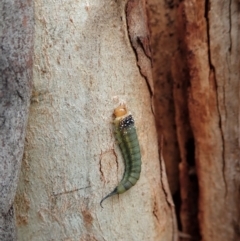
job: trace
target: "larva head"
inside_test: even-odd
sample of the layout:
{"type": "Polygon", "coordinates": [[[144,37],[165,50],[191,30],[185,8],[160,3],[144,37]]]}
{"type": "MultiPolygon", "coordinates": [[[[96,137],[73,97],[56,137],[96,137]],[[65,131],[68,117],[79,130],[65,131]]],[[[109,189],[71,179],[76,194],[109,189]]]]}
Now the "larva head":
{"type": "Polygon", "coordinates": [[[121,104],[116,108],[114,110],[114,114],[116,118],[119,117],[121,117],[127,114],[127,109],[125,104],[121,104]]]}

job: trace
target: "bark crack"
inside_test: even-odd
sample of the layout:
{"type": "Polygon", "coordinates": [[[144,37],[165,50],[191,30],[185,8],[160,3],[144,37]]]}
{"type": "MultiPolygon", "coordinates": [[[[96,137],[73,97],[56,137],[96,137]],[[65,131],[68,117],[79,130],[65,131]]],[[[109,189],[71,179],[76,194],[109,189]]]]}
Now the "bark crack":
{"type": "Polygon", "coordinates": [[[152,66],[152,62],[150,46],[149,34],[147,34],[148,30],[147,24],[144,21],[144,15],[143,18],[138,19],[136,16],[136,12],[134,12],[135,9],[139,10],[141,14],[142,13],[141,11],[143,8],[140,1],[133,0],[129,0],[126,4],[125,11],[127,30],[128,35],[131,46],[135,55],[140,75],[145,79],[151,98],[153,95],[153,84],[151,80],[149,78],[149,74],[146,70],[146,65],[145,67],[146,62],[142,61],[143,56],[145,56],[150,62],[150,67],[152,66]],[[145,31],[145,34],[143,30],[139,31],[137,23],[138,21],[138,24],[145,27],[146,33],[145,31]]]}
{"type": "MultiPolygon", "coordinates": [[[[225,169],[226,165],[225,160],[225,153],[224,136],[223,127],[222,129],[223,122],[221,114],[220,107],[218,92],[218,88],[219,88],[216,76],[215,66],[213,65],[211,55],[210,33],[210,21],[209,17],[210,5],[210,0],[206,0],[205,3],[205,15],[206,23],[207,37],[208,57],[210,71],[209,74],[210,77],[212,71],[215,87],[216,85],[216,94],[217,110],[219,118],[219,128],[221,137],[222,145],[222,172],[223,180],[225,187],[225,198],[227,195],[227,191],[228,193],[227,186],[227,185],[225,173],[225,169]]],[[[225,102],[225,94],[224,90],[225,82],[223,88],[223,105],[225,102]]],[[[231,48],[231,43],[230,45],[230,50],[231,48]]],[[[231,4],[231,0],[230,1],[230,6],[231,4]]]]}
{"type": "Polygon", "coordinates": [[[101,151],[99,163],[99,170],[101,175],[100,176],[101,179],[104,180],[105,183],[105,179],[104,174],[102,168],[102,162],[101,164],[102,160],[102,153],[103,155],[102,151],[101,151]]]}
{"type": "Polygon", "coordinates": [[[232,28],[232,15],[231,10],[232,0],[229,0],[229,4],[228,8],[229,6],[228,12],[229,10],[229,42],[230,40],[229,52],[233,51],[232,50],[232,38],[231,34],[232,28]]]}
{"type": "Polygon", "coordinates": [[[68,190],[67,192],[67,190],[62,192],[57,193],[53,192],[52,194],[53,196],[57,196],[65,194],[69,194],[75,192],[86,189],[92,187],[90,186],[85,186],[87,187],[77,188],[72,190],[68,190]]]}
{"type": "Polygon", "coordinates": [[[22,102],[24,101],[24,97],[23,96],[20,92],[20,91],[17,90],[16,92],[18,97],[20,98],[22,102]]]}
{"type": "Polygon", "coordinates": [[[151,109],[152,114],[155,116],[153,102],[154,85],[152,77],[152,62],[150,45],[149,32],[147,21],[147,16],[145,10],[144,1],[134,0],[127,0],[125,7],[125,16],[127,29],[127,33],[131,47],[136,58],[137,66],[139,70],[140,75],[144,78],[146,84],[150,95],[151,109]]]}
{"type": "Polygon", "coordinates": [[[154,202],[153,214],[159,223],[158,213],[158,210],[156,200],[154,202]]]}

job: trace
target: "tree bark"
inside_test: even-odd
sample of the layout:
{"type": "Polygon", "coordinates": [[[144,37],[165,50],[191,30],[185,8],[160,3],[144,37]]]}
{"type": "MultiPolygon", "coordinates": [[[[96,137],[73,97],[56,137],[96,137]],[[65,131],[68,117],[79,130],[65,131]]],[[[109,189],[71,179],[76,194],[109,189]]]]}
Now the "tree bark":
{"type": "MultiPolygon", "coordinates": [[[[240,61],[238,57],[240,48],[239,41],[239,3],[236,1],[211,1],[202,6],[202,14],[198,17],[205,21],[205,29],[207,37],[206,55],[208,59],[206,59],[207,65],[206,77],[202,76],[197,82],[202,84],[196,86],[194,95],[199,103],[199,97],[204,105],[200,111],[190,106],[190,109],[194,117],[192,123],[197,145],[196,153],[200,190],[199,208],[201,224],[201,229],[203,240],[240,240],[239,232],[240,228],[239,223],[240,218],[239,193],[240,180],[239,179],[239,126],[239,91],[240,61]],[[202,112],[206,113],[207,118],[203,122],[203,126],[199,128],[198,114],[202,116],[202,112]],[[203,85],[209,83],[209,89],[206,93],[203,85]],[[205,137],[205,141],[203,143],[203,137],[205,137]],[[212,222],[216,225],[211,226],[212,222]]],[[[202,59],[202,55],[197,55],[197,59],[202,59]]],[[[203,66],[199,66],[201,70],[199,74],[203,72],[203,66]]],[[[194,45],[194,38],[190,47],[194,45]]],[[[191,7],[192,11],[196,11],[195,9],[191,7]]]]}
{"type": "Polygon", "coordinates": [[[25,132],[28,115],[31,91],[32,72],[33,40],[33,10],[32,1],[26,0],[19,1],[15,0],[4,0],[0,2],[0,20],[1,24],[0,31],[0,41],[1,45],[0,56],[0,142],[1,149],[0,156],[0,240],[9,241],[16,239],[15,222],[13,204],[17,186],[24,144],[25,132]]]}
{"type": "Polygon", "coordinates": [[[237,22],[239,18],[238,5],[237,1],[206,1],[204,4],[189,0],[182,3],[182,16],[185,27],[185,54],[189,71],[190,86],[189,90],[188,103],[190,116],[190,120],[193,131],[195,143],[195,154],[199,184],[199,219],[201,236],[203,241],[222,240],[237,240],[240,238],[239,233],[239,198],[238,191],[240,182],[238,178],[239,154],[239,134],[238,129],[239,123],[238,118],[239,112],[238,108],[239,94],[239,59],[236,54],[239,53],[239,26],[237,22]]]}
{"type": "Polygon", "coordinates": [[[152,72],[153,70],[154,90],[154,107],[156,122],[158,133],[158,140],[162,136],[164,137],[163,148],[163,155],[165,162],[169,185],[172,195],[178,194],[179,186],[179,171],[178,167],[180,160],[179,148],[176,131],[175,114],[175,110],[173,94],[173,89],[174,81],[171,69],[171,64],[173,55],[176,51],[178,46],[178,40],[176,32],[176,20],[177,1],[171,1],[147,0],[148,5],[147,6],[149,19],[150,35],[153,63],[152,72]]]}
{"type": "Polygon", "coordinates": [[[151,101],[153,89],[151,71],[151,64],[144,1],[106,1],[65,2],[61,1],[35,1],[35,45],[34,80],[25,150],[19,186],[15,203],[19,236],[19,240],[119,240],[176,240],[176,227],[173,207],[165,173],[163,160],[159,161],[157,140],[153,114],[151,110],[151,101]],[[140,179],[135,186],[125,193],[108,199],[103,204],[103,210],[99,204],[101,199],[112,190],[120,180],[123,173],[123,163],[119,149],[115,142],[111,123],[113,110],[123,99],[135,118],[142,156],[142,171],[140,179]]]}
{"type": "MultiPolygon", "coordinates": [[[[240,27],[239,22],[240,17],[239,6],[239,1],[224,0],[212,1],[208,0],[204,1],[191,0],[177,1],[158,1],[150,0],[150,16],[154,16],[150,23],[152,31],[152,49],[156,57],[153,62],[153,68],[155,72],[154,81],[161,94],[161,99],[157,94],[155,104],[167,96],[166,107],[160,107],[156,110],[165,118],[159,119],[160,133],[169,142],[175,143],[176,136],[163,133],[169,133],[169,123],[174,123],[173,116],[175,116],[176,129],[181,161],[179,167],[179,179],[181,195],[181,200],[176,202],[176,206],[180,203],[181,207],[177,215],[179,219],[179,228],[182,232],[181,240],[201,240],[205,241],[226,240],[239,240],[240,221],[239,190],[240,182],[239,177],[239,86],[240,64],[239,55],[240,51],[239,38],[240,27]],[[167,19],[171,19],[168,14],[170,5],[171,13],[176,9],[176,16],[168,27],[159,16],[158,12],[167,19]],[[170,57],[165,61],[163,70],[159,70],[166,55],[170,57]],[[166,74],[170,71],[169,75],[174,79],[170,85],[166,74]],[[175,44],[176,39],[169,43],[175,34],[177,38],[177,49],[175,44]],[[163,110],[174,110],[172,116],[163,110]],[[175,109],[168,107],[172,100],[175,109]],[[151,8],[152,3],[162,9],[151,8]],[[166,34],[173,30],[172,36],[166,34]],[[175,23],[176,29],[172,28],[175,23]]],[[[170,152],[170,148],[162,147],[166,149],[164,154],[168,163],[170,159],[169,156],[175,156],[170,152]]],[[[171,176],[172,170],[167,174],[170,174],[170,179],[177,183],[171,176]]],[[[174,159],[176,164],[177,155],[174,159]]]]}
{"type": "Polygon", "coordinates": [[[151,46],[153,54],[153,75],[155,91],[154,101],[156,124],[157,122],[158,138],[163,137],[164,141],[162,147],[163,156],[165,161],[168,179],[172,195],[175,203],[175,207],[178,220],[179,231],[183,232],[182,236],[186,238],[193,237],[199,237],[198,228],[199,228],[197,216],[198,212],[197,204],[198,198],[198,184],[195,171],[194,142],[192,130],[190,125],[187,94],[189,83],[188,71],[186,62],[182,53],[184,35],[182,20],[178,17],[179,7],[179,0],[171,1],[148,0],[148,8],[149,22],[151,33],[151,46]]]}

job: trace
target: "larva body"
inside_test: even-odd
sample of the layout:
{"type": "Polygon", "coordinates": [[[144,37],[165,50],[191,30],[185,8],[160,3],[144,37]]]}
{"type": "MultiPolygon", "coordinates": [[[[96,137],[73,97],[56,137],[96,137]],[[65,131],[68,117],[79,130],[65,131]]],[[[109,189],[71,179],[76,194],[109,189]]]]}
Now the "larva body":
{"type": "Polygon", "coordinates": [[[114,126],[114,131],[115,137],[119,145],[124,160],[125,168],[124,174],[122,180],[114,190],[104,198],[100,201],[100,206],[104,200],[109,197],[114,195],[123,193],[135,185],[138,180],[140,176],[141,168],[141,156],[139,143],[137,134],[136,129],[134,124],[134,120],[131,114],[127,112],[125,105],[121,105],[115,109],[114,114],[116,117],[113,122],[114,126]]]}

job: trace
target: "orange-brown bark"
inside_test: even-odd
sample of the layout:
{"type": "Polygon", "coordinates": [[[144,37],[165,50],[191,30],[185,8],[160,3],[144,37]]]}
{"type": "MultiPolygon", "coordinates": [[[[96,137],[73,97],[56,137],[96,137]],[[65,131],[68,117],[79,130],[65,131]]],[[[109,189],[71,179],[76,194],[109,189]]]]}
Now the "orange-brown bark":
{"type": "Polygon", "coordinates": [[[163,1],[155,0],[148,0],[148,6],[147,4],[151,41],[153,70],[154,90],[154,109],[159,140],[162,135],[164,140],[163,145],[163,156],[165,161],[167,174],[170,187],[172,194],[176,194],[179,188],[178,167],[180,161],[179,150],[177,140],[175,118],[175,112],[173,96],[173,87],[174,83],[171,68],[171,63],[173,55],[177,48],[177,37],[175,31],[176,24],[175,21],[175,15],[177,7],[177,1],[173,1],[170,3],[164,3],[163,1]]]}
{"type": "MultiPolygon", "coordinates": [[[[177,137],[179,152],[175,152],[175,160],[180,159],[179,171],[179,180],[172,178],[173,174],[168,176],[171,187],[179,181],[181,194],[181,200],[174,203],[181,204],[180,211],[176,210],[179,217],[179,229],[183,232],[182,239],[201,240],[206,241],[239,240],[240,221],[239,190],[240,182],[239,177],[239,118],[239,88],[240,66],[239,54],[240,50],[239,38],[240,32],[239,22],[240,16],[238,1],[207,1],[188,0],[180,1],[177,7],[177,13],[173,21],[177,22],[174,34],[178,36],[171,42],[169,36],[165,42],[165,33],[171,29],[166,27],[159,16],[168,9],[167,0],[164,5],[159,1],[149,0],[150,18],[150,27],[152,31],[152,51],[155,57],[153,64],[155,87],[156,119],[158,127],[168,142],[175,143],[177,137]],[[170,96],[172,110],[171,115],[164,113],[170,102],[158,101],[170,96]],[[170,61],[165,61],[165,52],[174,57],[170,61]],[[176,123],[176,130],[169,128],[170,123],[176,123]],[[173,47],[177,40],[177,49],[173,47]],[[170,75],[173,83],[169,84],[170,75]],[[152,6],[157,6],[154,10],[152,6]]],[[[177,170],[168,165],[173,150],[164,146],[165,150],[164,155],[167,167],[172,173],[177,170]]]]}

